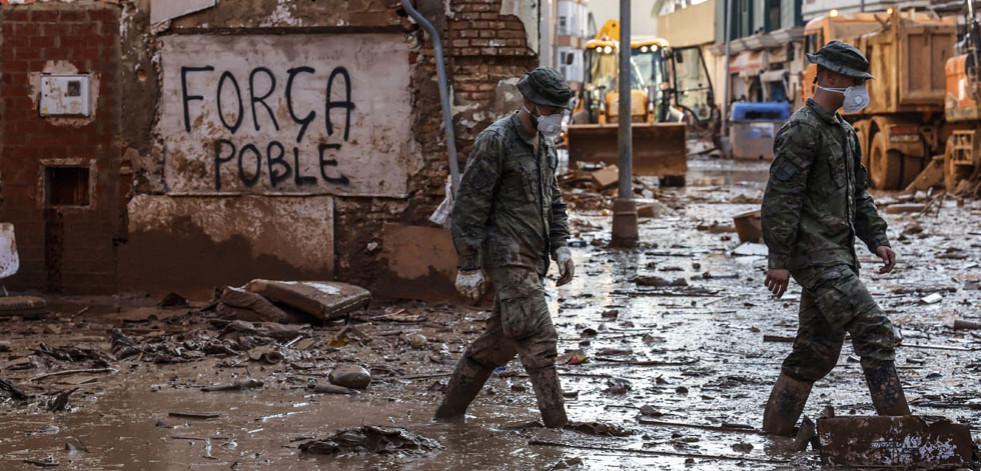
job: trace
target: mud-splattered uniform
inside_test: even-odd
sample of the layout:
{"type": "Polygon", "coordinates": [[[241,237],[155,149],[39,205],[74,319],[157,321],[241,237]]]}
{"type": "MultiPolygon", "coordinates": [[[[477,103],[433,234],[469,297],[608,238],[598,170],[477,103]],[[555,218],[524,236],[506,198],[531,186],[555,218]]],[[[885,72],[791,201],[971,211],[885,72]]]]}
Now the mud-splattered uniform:
{"type": "Polygon", "coordinates": [[[557,155],[553,144],[537,135],[528,134],[515,113],[494,123],[478,136],[464,173],[453,212],[451,229],[461,269],[485,268],[497,291],[492,314],[485,332],[467,348],[465,355],[478,363],[492,367],[504,365],[517,353],[527,370],[553,366],[556,355],[557,336],[545,302],[543,280],[548,268],[548,254],[567,244],[568,234],[566,206],[561,197],[555,174],[557,155]]]}
{"type": "Polygon", "coordinates": [[[880,362],[894,360],[896,340],[892,325],[859,278],[855,244],[856,235],[874,253],[878,247],[889,244],[886,234],[886,223],[878,214],[872,198],[867,192],[867,171],[861,163],[861,151],[855,131],[840,115],[829,113],[810,99],[781,128],[775,139],[775,155],[762,205],[762,220],[764,239],[769,249],[769,269],[787,269],[802,288],[798,334],[792,352],[783,363],[782,371],[792,378],[812,382],[825,376],[837,363],[846,332],[851,333],[855,350],[862,360],[863,367],[873,367],[880,362]]]}

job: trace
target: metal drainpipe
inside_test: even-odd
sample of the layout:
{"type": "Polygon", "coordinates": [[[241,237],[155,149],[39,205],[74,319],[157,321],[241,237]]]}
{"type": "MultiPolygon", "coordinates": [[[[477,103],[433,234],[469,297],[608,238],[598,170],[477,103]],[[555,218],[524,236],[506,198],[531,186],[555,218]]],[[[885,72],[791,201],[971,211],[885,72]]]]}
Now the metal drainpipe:
{"type": "Polygon", "coordinates": [[[434,26],[412,7],[410,0],[402,0],[402,5],[406,12],[428,32],[432,40],[434,48],[442,109],[444,114],[444,124],[446,136],[453,196],[456,195],[460,182],[460,174],[455,143],[455,135],[452,120],[452,114],[448,94],[448,85],[446,75],[443,52],[440,37],[434,26]]]}

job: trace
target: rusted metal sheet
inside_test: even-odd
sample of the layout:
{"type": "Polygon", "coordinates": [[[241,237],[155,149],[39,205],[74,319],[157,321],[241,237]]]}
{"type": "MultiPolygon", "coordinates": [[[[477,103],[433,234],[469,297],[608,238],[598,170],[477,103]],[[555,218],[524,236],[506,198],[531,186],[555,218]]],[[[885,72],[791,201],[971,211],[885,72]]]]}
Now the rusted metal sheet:
{"type": "Polygon", "coordinates": [[[972,441],[968,426],[953,423],[946,419],[929,422],[922,417],[912,416],[877,416],[873,417],[840,417],[819,419],[817,425],[822,457],[834,464],[853,466],[894,466],[898,467],[927,465],[932,466],[970,463],[972,458],[972,441]]]}
{"type": "MultiPolygon", "coordinates": [[[[655,125],[645,124],[633,124],[632,131],[633,173],[637,175],[683,178],[687,170],[685,132],[685,125],[680,123],[660,123],[655,125]]],[[[619,164],[618,133],[616,125],[583,124],[569,126],[568,133],[570,166],[579,161],[588,162],[603,162],[609,165],[619,164]]]]}
{"type": "Polygon", "coordinates": [[[190,35],[166,36],[159,38],[162,82],[159,119],[156,130],[164,157],[164,179],[169,193],[295,193],[403,197],[408,192],[408,176],[420,168],[422,160],[413,137],[409,54],[410,46],[401,35],[386,34],[308,35],[190,35]]]}

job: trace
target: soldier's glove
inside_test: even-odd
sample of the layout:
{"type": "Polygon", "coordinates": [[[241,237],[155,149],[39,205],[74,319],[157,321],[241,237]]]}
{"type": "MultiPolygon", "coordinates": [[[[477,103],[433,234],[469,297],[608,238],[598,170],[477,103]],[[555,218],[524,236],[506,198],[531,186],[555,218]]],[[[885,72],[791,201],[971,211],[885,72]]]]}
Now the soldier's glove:
{"type": "Polygon", "coordinates": [[[556,283],[556,286],[561,286],[568,283],[573,278],[575,269],[570,250],[566,247],[560,247],[553,252],[552,257],[556,262],[558,266],[560,278],[556,283]]]}
{"type": "Polygon", "coordinates": [[[458,270],[455,282],[455,287],[460,294],[465,298],[469,300],[473,303],[477,303],[485,291],[486,280],[481,269],[467,271],[458,270]]]}

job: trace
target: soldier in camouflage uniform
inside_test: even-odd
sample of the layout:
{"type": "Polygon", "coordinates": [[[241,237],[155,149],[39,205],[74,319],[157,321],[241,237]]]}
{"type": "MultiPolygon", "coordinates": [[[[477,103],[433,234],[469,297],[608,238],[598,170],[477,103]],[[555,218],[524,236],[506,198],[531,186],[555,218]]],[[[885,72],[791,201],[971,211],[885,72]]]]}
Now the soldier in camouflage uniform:
{"type": "Polygon", "coordinates": [[[861,149],[854,129],[836,112],[842,105],[847,113],[862,109],[869,102],[863,81],[871,78],[868,60],[856,48],[835,40],[807,58],[818,66],[815,95],[784,124],[774,140],[775,157],[762,204],[762,223],[765,242],[769,250],[766,285],[778,298],[786,291],[791,275],[802,288],[797,337],[766,405],[763,428],[770,434],[790,435],[804,407],[813,383],[828,374],[837,363],[846,333],[850,333],[856,354],[861,357],[861,363],[876,411],[881,415],[910,415],[909,409],[893,362],[897,340],[891,323],[859,278],[855,244],[856,236],[885,263],[878,273],[890,273],[896,262],[886,234],[886,226],[867,191],[867,171],[861,163],[861,149]]]}
{"type": "Polygon", "coordinates": [[[549,253],[558,264],[560,276],[557,286],[571,281],[574,269],[567,243],[568,233],[566,208],[557,185],[556,175],[557,157],[554,141],[559,132],[563,110],[570,109],[573,93],[559,72],[543,66],[526,75],[517,85],[524,98],[522,109],[497,121],[480,133],[470,154],[453,209],[451,230],[459,261],[456,288],[474,303],[483,295],[486,271],[497,292],[485,332],[466,349],[448,384],[443,402],[436,411],[436,419],[461,421],[467,408],[495,368],[506,364],[517,354],[530,377],[545,426],[560,427],[568,423],[555,365],[557,337],[546,303],[542,281],[549,267],[549,253]]]}

